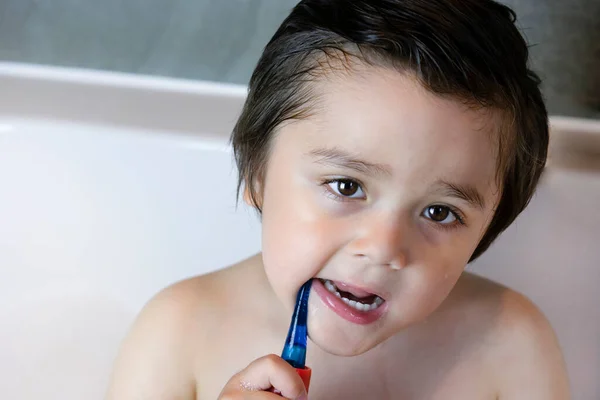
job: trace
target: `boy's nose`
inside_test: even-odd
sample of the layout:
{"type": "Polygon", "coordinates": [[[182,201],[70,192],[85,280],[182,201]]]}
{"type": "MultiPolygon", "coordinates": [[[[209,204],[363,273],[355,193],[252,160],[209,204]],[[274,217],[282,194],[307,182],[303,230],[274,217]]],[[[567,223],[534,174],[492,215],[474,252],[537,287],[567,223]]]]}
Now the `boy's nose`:
{"type": "Polygon", "coordinates": [[[407,230],[400,221],[387,219],[370,219],[363,227],[355,239],[351,242],[350,247],[352,254],[357,257],[366,258],[370,264],[386,266],[396,270],[400,269],[406,266],[407,262],[407,242],[406,238],[407,230]]]}

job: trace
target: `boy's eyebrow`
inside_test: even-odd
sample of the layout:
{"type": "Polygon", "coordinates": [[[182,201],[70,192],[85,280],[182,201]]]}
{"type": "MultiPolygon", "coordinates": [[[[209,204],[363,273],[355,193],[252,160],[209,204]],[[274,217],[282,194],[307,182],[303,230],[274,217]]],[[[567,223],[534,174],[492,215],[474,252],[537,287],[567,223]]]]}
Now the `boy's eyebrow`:
{"type": "MultiPolygon", "coordinates": [[[[360,173],[371,175],[392,175],[391,171],[391,167],[385,164],[371,163],[360,159],[348,152],[339,148],[334,147],[332,148],[320,148],[311,150],[307,155],[317,158],[317,163],[327,164],[352,169],[360,173]]],[[[443,180],[439,180],[435,183],[444,191],[446,196],[458,198],[465,201],[474,207],[482,210],[485,209],[485,202],[484,198],[481,194],[474,186],[457,184],[443,180]]]]}
{"type": "Polygon", "coordinates": [[[440,179],[437,183],[444,190],[446,195],[450,197],[455,197],[461,199],[465,201],[476,208],[481,210],[485,209],[485,202],[484,198],[476,188],[470,185],[462,185],[448,182],[440,179]]]}
{"type": "Polygon", "coordinates": [[[332,148],[325,148],[313,149],[307,154],[316,158],[318,163],[327,164],[352,169],[360,173],[371,175],[391,175],[391,167],[385,164],[373,163],[362,160],[356,157],[347,151],[334,147],[332,148]]]}

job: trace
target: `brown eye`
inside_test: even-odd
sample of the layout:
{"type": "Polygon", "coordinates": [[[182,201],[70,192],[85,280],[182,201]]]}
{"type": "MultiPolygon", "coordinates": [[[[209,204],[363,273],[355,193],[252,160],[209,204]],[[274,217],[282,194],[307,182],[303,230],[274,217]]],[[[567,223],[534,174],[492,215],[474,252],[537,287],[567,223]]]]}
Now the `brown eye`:
{"type": "Polygon", "coordinates": [[[360,187],[358,183],[351,180],[339,180],[337,183],[337,191],[342,195],[348,197],[354,196],[358,191],[360,187]]]}
{"type": "Polygon", "coordinates": [[[330,189],[332,195],[339,198],[363,199],[366,197],[361,186],[361,184],[351,179],[336,179],[326,182],[330,189]]]}
{"type": "Polygon", "coordinates": [[[426,217],[434,221],[439,222],[444,222],[448,223],[453,222],[454,218],[450,221],[445,221],[449,216],[453,218],[453,215],[449,208],[444,206],[434,205],[436,206],[431,206],[426,209],[426,217]]]}

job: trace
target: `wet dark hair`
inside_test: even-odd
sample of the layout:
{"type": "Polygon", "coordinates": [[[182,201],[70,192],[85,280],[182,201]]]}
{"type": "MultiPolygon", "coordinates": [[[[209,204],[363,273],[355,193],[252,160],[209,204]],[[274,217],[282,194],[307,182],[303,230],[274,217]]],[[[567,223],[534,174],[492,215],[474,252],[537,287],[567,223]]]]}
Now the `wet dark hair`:
{"type": "Polygon", "coordinates": [[[238,194],[243,184],[260,213],[260,202],[255,183],[263,178],[268,159],[271,137],[284,122],[306,118],[315,111],[319,96],[317,83],[330,73],[360,65],[392,68],[404,73],[410,73],[431,93],[456,99],[470,105],[502,115],[497,119],[498,155],[498,179],[502,193],[492,221],[469,261],[476,260],[514,220],[529,203],[545,165],[548,145],[548,116],[539,87],[540,78],[528,68],[528,46],[515,25],[516,15],[510,8],[491,0],[304,0],[299,3],[281,25],[265,48],[250,80],[248,96],[231,138],[239,173],[238,194]]]}

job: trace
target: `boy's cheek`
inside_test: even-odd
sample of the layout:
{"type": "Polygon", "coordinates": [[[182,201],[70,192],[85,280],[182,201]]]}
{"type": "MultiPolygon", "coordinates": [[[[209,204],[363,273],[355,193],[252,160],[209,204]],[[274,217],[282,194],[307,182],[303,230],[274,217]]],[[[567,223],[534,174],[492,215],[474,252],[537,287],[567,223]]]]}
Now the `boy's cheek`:
{"type": "MultiPolygon", "coordinates": [[[[326,221],[308,221],[294,220],[283,224],[276,223],[263,225],[263,253],[269,259],[284,268],[283,263],[289,268],[300,269],[307,272],[314,269],[313,274],[321,268],[323,263],[336,252],[336,232],[340,232],[335,223],[330,223],[326,221]]],[[[297,274],[302,271],[292,271],[297,274]]]]}
{"type": "Polygon", "coordinates": [[[416,265],[413,267],[410,275],[404,276],[397,290],[399,296],[394,304],[397,313],[405,319],[413,322],[425,319],[432,313],[442,304],[454,287],[460,276],[463,269],[457,264],[446,264],[442,261],[438,260],[438,265],[416,265]]]}
{"type": "Polygon", "coordinates": [[[298,220],[292,221],[288,219],[285,224],[283,220],[266,221],[263,225],[263,241],[262,245],[265,270],[274,288],[280,297],[288,297],[295,298],[295,294],[303,283],[317,275],[339,248],[335,242],[335,231],[339,231],[333,224],[322,221],[306,221],[298,220]]]}
{"type": "Polygon", "coordinates": [[[303,187],[303,190],[291,190],[269,194],[263,215],[263,251],[278,251],[285,249],[290,257],[299,258],[308,258],[313,257],[322,250],[323,246],[330,246],[345,228],[340,224],[339,220],[328,214],[314,197],[314,192],[303,187]]]}

